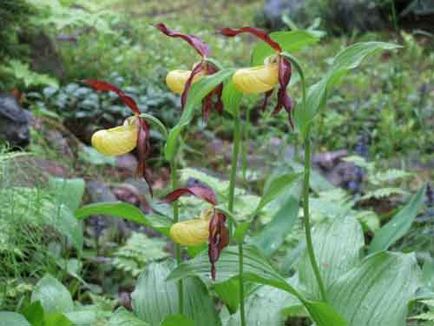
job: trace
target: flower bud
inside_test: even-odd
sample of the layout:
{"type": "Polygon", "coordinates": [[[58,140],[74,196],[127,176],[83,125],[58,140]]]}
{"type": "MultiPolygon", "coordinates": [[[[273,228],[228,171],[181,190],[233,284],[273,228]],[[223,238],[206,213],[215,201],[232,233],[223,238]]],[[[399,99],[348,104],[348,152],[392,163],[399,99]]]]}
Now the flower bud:
{"type": "Polygon", "coordinates": [[[235,72],[232,79],[237,89],[243,93],[249,94],[253,94],[264,93],[271,90],[275,87],[278,82],[278,67],[277,63],[269,63],[264,65],[255,67],[245,68],[240,69],[235,72]]]}
{"type": "MultiPolygon", "coordinates": [[[[173,70],[168,73],[166,77],[166,83],[169,89],[173,92],[177,94],[182,94],[184,90],[185,86],[186,83],[192,72],[193,71],[187,70],[173,70]]],[[[193,79],[193,83],[198,80],[201,76],[201,74],[197,74],[193,79]]]]}
{"type": "Polygon", "coordinates": [[[213,212],[212,210],[207,210],[201,213],[201,217],[176,223],[171,226],[170,231],[170,236],[174,242],[182,245],[189,246],[194,246],[202,244],[208,242],[209,230],[209,222],[212,216],[213,212]]]}
{"type": "Polygon", "coordinates": [[[105,155],[110,156],[116,156],[125,154],[129,152],[135,148],[137,143],[138,131],[138,126],[136,118],[132,117],[125,120],[122,126],[114,127],[116,128],[106,129],[100,130],[94,133],[91,140],[92,146],[99,152],[105,155]]]}

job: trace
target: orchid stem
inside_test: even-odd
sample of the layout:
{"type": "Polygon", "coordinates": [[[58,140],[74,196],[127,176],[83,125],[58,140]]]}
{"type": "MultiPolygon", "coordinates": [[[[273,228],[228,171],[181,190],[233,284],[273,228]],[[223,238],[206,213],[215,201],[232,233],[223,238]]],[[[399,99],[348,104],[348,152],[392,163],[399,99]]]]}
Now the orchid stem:
{"type": "MultiPolygon", "coordinates": [[[[178,186],[177,165],[175,159],[176,158],[172,158],[170,162],[171,178],[171,184],[172,190],[175,190],[178,186]]],[[[181,278],[177,283],[177,287],[179,307],[179,313],[183,315],[184,306],[183,282],[181,278]]],[[[174,201],[172,205],[173,209],[173,222],[176,223],[179,221],[179,209],[178,202],[174,201]]],[[[181,253],[181,246],[175,243],[175,250],[177,266],[181,264],[182,260],[181,253]]]]}
{"type": "Polygon", "coordinates": [[[325,303],[327,300],[326,293],[324,285],[315,256],[312,240],[311,232],[309,206],[309,185],[311,164],[311,145],[310,132],[308,131],[306,136],[304,140],[304,170],[303,193],[303,207],[304,225],[306,241],[307,249],[309,257],[310,262],[321,294],[322,299],[325,303]]]}
{"type": "MultiPolygon", "coordinates": [[[[235,186],[237,174],[237,170],[240,148],[241,132],[240,123],[241,125],[239,111],[237,110],[234,117],[233,144],[232,158],[231,165],[230,184],[229,188],[228,209],[231,214],[234,210],[235,186]]],[[[244,295],[243,270],[243,242],[241,239],[238,244],[239,262],[239,292],[240,310],[240,314],[241,326],[246,326],[245,316],[244,295]]]]}

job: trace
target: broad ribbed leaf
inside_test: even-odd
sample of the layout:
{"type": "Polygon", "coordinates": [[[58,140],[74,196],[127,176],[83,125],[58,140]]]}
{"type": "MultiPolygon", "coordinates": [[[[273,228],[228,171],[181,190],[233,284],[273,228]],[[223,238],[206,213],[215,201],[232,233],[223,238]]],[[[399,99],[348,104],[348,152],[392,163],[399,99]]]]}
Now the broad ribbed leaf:
{"type": "MultiPolygon", "coordinates": [[[[154,263],[150,264],[145,272],[140,277],[132,294],[132,299],[133,309],[136,315],[141,319],[153,325],[158,325],[168,316],[173,315],[178,313],[178,303],[177,286],[176,282],[170,282],[165,280],[174,264],[169,261],[160,263],[154,263]]],[[[211,299],[203,283],[194,277],[184,279],[184,311],[185,315],[195,321],[199,325],[220,325],[219,320],[211,299]]]]}
{"type": "Polygon", "coordinates": [[[76,219],[84,219],[93,215],[104,215],[122,218],[127,220],[133,222],[150,227],[165,235],[168,235],[170,227],[172,223],[167,217],[161,215],[151,214],[145,215],[140,209],[133,205],[122,202],[101,202],[103,203],[98,203],[86,205],[76,210],[75,215],[76,219]]]}
{"type": "Polygon", "coordinates": [[[424,196],[426,190],[426,186],[423,186],[410,200],[397,214],[392,217],[392,219],[377,231],[369,247],[369,252],[372,253],[379,251],[386,250],[396,241],[406,234],[406,233],[410,228],[412,223],[423,204],[424,196]]]}
{"type": "Polygon", "coordinates": [[[69,292],[65,286],[61,284],[58,280],[51,275],[47,274],[41,279],[37,283],[32,293],[31,302],[40,301],[45,313],[60,313],[69,312],[74,309],[72,298],[69,292]]]}
{"type": "MultiPolygon", "coordinates": [[[[297,290],[292,286],[263,258],[255,247],[247,246],[244,249],[244,281],[248,281],[271,286],[285,291],[303,301],[304,305],[318,326],[328,326],[333,325],[338,326],[345,325],[345,323],[332,307],[324,303],[305,300],[297,290]]],[[[205,279],[210,277],[209,268],[209,262],[206,254],[201,254],[189,261],[183,263],[173,270],[168,277],[168,280],[177,280],[188,276],[195,275],[205,279]]],[[[222,252],[219,260],[216,264],[217,274],[216,282],[223,282],[238,276],[238,252],[236,247],[229,247],[222,252]]]]}
{"type": "Polygon", "coordinates": [[[180,314],[175,314],[177,315],[172,315],[165,318],[161,324],[161,326],[195,326],[197,325],[194,321],[189,318],[185,316],[180,314]]]}
{"type": "Polygon", "coordinates": [[[336,85],[341,78],[350,70],[358,67],[365,58],[380,51],[398,48],[399,46],[395,44],[380,42],[365,42],[363,43],[357,43],[346,48],[337,54],[330,69],[319,82],[310,87],[307,96],[306,105],[304,108],[296,107],[294,114],[296,125],[303,135],[305,135],[314,117],[325,104],[327,96],[331,88],[336,85]]]}
{"type": "Polygon", "coordinates": [[[110,318],[108,322],[108,326],[149,326],[150,324],[138,318],[131,312],[122,307],[118,309],[117,309],[110,318]]]}
{"type": "Polygon", "coordinates": [[[271,256],[280,246],[288,235],[297,220],[299,209],[299,198],[290,195],[287,200],[274,216],[272,221],[270,222],[256,235],[248,242],[259,248],[265,256],[271,256]]]}
{"type": "Polygon", "coordinates": [[[189,125],[193,117],[195,109],[197,109],[203,98],[211,92],[218,85],[232,76],[234,69],[222,69],[216,73],[202,78],[192,85],[187,101],[179,121],[171,130],[168,137],[165,148],[165,158],[170,161],[174,156],[176,151],[178,138],[182,130],[189,125]]]}
{"type": "Polygon", "coordinates": [[[408,254],[381,252],[366,257],[359,266],[352,269],[337,280],[329,289],[328,294],[330,302],[341,315],[349,322],[349,326],[376,326],[380,325],[393,326],[406,326],[407,304],[413,297],[418,286],[420,272],[414,254],[408,254]]]}
{"type": "Polygon", "coordinates": [[[0,311],[0,326],[31,326],[31,325],[26,319],[23,315],[20,314],[15,312],[5,311],[0,311]]]}
{"type": "MultiPolygon", "coordinates": [[[[314,33],[308,31],[302,30],[296,30],[292,31],[286,31],[274,32],[270,34],[270,37],[277,42],[281,46],[283,51],[291,53],[299,51],[305,47],[316,43],[320,40],[314,33]]],[[[275,54],[275,52],[268,44],[260,42],[254,48],[252,54],[252,65],[255,66],[264,64],[264,60],[271,55],[275,54]]]]}
{"type": "Polygon", "coordinates": [[[267,182],[264,188],[263,194],[259,203],[256,209],[258,211],[266,205],[277,198],[283,191],[288,190],[295,181],[299,180],[301,173],[291,173],[287,174],[283,174],[273,178],[267,182]]]}
{"type": "MultiPolygon", "coordinates": [[[[351,215],[346,217],[338,218],[327,220],[315,226],[312,235],[315,254],[326,289],[343,274],[358,264],[360,260],[361,249],[364,245],[364,238],[362,229],[358,221],[351,215]]],[[[304,286],[311,297],[316,299],[321,297],[315,276],[312,269],[308,255],[306,251],[300,262],[298,270],[299,280],[304,286]]]]}
{"type": "MultiPolygon", "coordinates": [[[[298,308],[302,308],[302,303],[294,297],[290,295],[285,291],[268,286],[262,286],[247,298],[245,304],[246,325],[284,325],[286,317],[283,313],[283,309],[300,307],[298,308]]],[[[230,315],[226,312],[221,315],[222,321],[225,326],[236,326],[240,325],[240,318],[239,311],[235,314],[230,315]]]]}

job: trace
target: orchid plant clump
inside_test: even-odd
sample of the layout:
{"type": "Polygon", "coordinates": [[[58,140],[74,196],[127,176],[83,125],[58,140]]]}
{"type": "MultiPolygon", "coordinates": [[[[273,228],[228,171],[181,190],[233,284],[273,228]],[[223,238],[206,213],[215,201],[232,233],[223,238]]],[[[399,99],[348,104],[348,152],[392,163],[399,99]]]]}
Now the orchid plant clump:
{"type": "MultiPolygon", "coordinates": [[[[360,305],[369,305],[368,298],[362,297],[357,304],[352,305],[352,299],[340,285],[367,272],[371,265],[363,262],[343,279],[324,268],[324,250],[316,243],[311,231],[309,199],[310,195],[311,143],[311,130],[313,118],[324,108],[329,92],[348,71],[355,68],[369,55],[378,51],[394,49],[396,45],[379,42],[358,43],[343,50],[335,57],[328,72],[315,84],[308,89],[305,84],[303,69],[298,59],[291,54],[318,41],[318,37],[310,31],[297,31],[270,33],[252,27],[224,28],[219,32],[226,37],[235,37],[246,32],[261,40],[253,49],[253,66],[245,68],[223,68],[218,61],[210,57],[211,52],[209,46],[196,36],[175,31],[161,23],[154,26],[166,36],[184,40],[199,54],[200,60],[189,70],[171,70],[166,77],[166,84],[171,91],[181,96],[182,111],[178,124],[167,133],[164,154],[171,167],[171,191],[157,203],[173,205],[172,216],[166,216],[156,209],[153,216],[142,215],[142,224],[155,229],[172,239],[176,246],[177,265],[165,278],[162,287],[176,280],[177,297],[172,299],[154,298],[152,304],[161,307],[161,314],[156,317],[161,322],[177,313],[194,322],[214,320],[208,324],[221,324],[219,317],[202,314],[208,309],[216,310],[209,297],[209,289],[224,303],[231,315],[230,320],[249,325],[249,310],[252,306],[251,294],[258,290],[251,285],[255,283],[276,288],[287,297],[278,300],[281,305],[290,297],[290,308],[295,311],[301,307],[317,326],[372,325],[356,323],[360,305]],[[292,171],[271,181],[265,188],[259,204],[246,219],[240,219],[235,208],[237,196],[236,188],[239,156],[241,143],[241,116],[240,112],[242,96],[253,94],[264,94],[263,109],[274,91],[278,92],[273,113],[278,113],[285,109],[292,130],[302,137],[304,146],[304,167],[302,173],[292,171]],[[177,156],[182,132],[193,120],[197,107],[202,107],[202,117],[206,121],[213,110],[233,120],[233,147],[228,188],[223,193],[206,186],[179,186],[177,156]],[[298,181],[303,183],[302,199],[306,249],[303,263],[294,276],[298,282],[284,278],[266,261],[261,243],[246,240],[246,236],[255,217],[267,204],[280,198],[298,181]],[[196,197],[207,206],[195,218],[181,220],[179,200],[186,196],[196,197]],[[287,90],[291,77],[296,73],[303,94],[300,99],[292,100],[287,90]],[[191,258],[185,261],[182,248],[202,248],[206,243],[209,248],[200,253],[187,250],[191,258]],[[191,278],[201,281],[192,285],[191,278]],[[192,305],[193,297],[200,301],[192,305]],[[205,291],[203,282],[209,286],[205,291]]],[[[154,118],[141,112],[133,99],[115,86],[103,81],[85,80],[86,84],[97,90],[114,92],[133,111],[133,116],[127,119],[122,126],[96,132],[92,138],[92,145],[104,155],[121,155],[136,148],[139,159],[138,173],[151,185],[147,172],[146,160],[150,149],[149,137],[150,123],[155,123],[161,127],[161,123],[154,118]]],[[[123,207],[116,212],[119,216],[139,222],[135,208],[127,208],[123,207]]],[[[94,205],[88,211],[84,208],[81,217],[97,213],[112,214],[94,205]]],[[[298,214],[299,196],[290,202],[292,211],[298,214]]],[[[394,266],[398,264],[386,253],[380,258],[394,266]]],[[[355,225],[352,230],[359,230],[360,226],[355,225]]],[[[387,312],[381,312],[381,316],[389,316],[387,312]]],[[[270,228],[276,228],[272,220],[270,228]]],[[[405,309],[406,303],[398,308],[405,309]]],[[[344,253],[339,259],[346,259],[344,253]]],[[[333,225],[340,229],[341,224],[333,225]]]]}

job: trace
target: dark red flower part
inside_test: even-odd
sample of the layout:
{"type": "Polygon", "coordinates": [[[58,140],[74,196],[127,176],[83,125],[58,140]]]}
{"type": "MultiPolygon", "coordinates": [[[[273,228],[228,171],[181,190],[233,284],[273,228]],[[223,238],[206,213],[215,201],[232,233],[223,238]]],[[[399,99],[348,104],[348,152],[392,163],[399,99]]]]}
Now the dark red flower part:
{"type": "Polygon", "coordinates": [[[273,93],[274,89],[270,89],[272,90],[266,92],[264,96],[263,102],[261,106],[262,111],[264,111],[268,103],[269,98],[270,98],[273,93]]]}
{"type": "Polygon", "coordinates": [[[208,251],[209,260],[211,264],[211,275],[213,281],[216,277],[216,269],[215,264],[218,260],[223,249],[228,245],[229,241],[229,232],[225,225],[226,217],[223,213],[214,210],[214,214],[210,221],[209,226],[208,251]]]}
{"type": "Polygon", "coordinates": [[[271,38],[267,32],[261,29],[252,27],[242,27],[237,29],[229,28],[224,28],[220,30],[220,33],[225,36],[229,37],[233,37],[238,35],[242,33],[247,33],[251,34],[265,42],[273,48],[276,52],[281,53],[282,49],[280,45],[275,41],[271,38]]]}
{"type": "Polygon", "coordinates": [[[122,102],[129,107],[137,118],[138,130],[137,146],[138,162],[136,173],[139,176],[144,178],[148,186],[151,196],[153,196],[153,192],[150,180],[148,174],[148,168],[146,164],[146,159],[150,152],[150,127],[147,121],[139,117],[141,112],[137,104],[133,98],[127,95],[119,88],[112,84],[105,81],[88,79],[82,81],[82,82],[98,91],[107,92],[113,92],[117,94],[122,102]]]}
{"type": "Polygon", "coordinates": [[[117,94],[122,102],[130,108],[135,115],[140,115],[140,111],[134,99],[127,95],[120,89],[114,85],[105,81],[99,80],[86,79],[86,80],[81,81],[84,83],[89,86],[95,90],[105,92],[113,92],[117,94]]]}
{"type": "Polygon", "coordinates": [[[201,186],[193,186],[191,187],[179,188],[171,192],[165,196],[162,200],[163,202],[170,203],[179,199],[180,197],[188,195],[192,195],[199,198],[204,200],[213,205],[217,205],[217,199],[215,194],[213,190],[207,187],[201,186]]]}
{"type": "Polygon", "coordinates": [[[144,178],[148,186],[152,198],[153,196],[153,191],[150,180],[149,175],[149,170],[146,163],[146,158],[149,156],[151,148],[150,143],[150,128],[149,124],[146,120],[139,118],[138,121],[139,126],[138,133],[137,145],[138,161],[137,172],[136,170],[137,175],[144,178]]]}
{"type": "Polygon", "coordinates": [[[191,88],[194,77],[203,71],[203,63],[201,60],[201,62],[195,65],[190,75],[185,84],[183,94],[182,92],[181,99],[181,105],[182,109],[183,109],[186,103],[189,92],[191,88]]]}
{"type": "Polygon", "coordinates": [[[273,112],[273,114],[278,114],[283,107],[288,114],[290,126],[294,129],[294,125],[291,117],[293,105],[291,98],[288,95],[286,89],[291,77],[292,71],[292,67],[290,63],[287,59],[280,55],[278,59],[279,61],[279,74],[278,78],[279,82],[279,87],[276,107],[273,112]]]}
{"type": "Polygon", "coordinates": [[[181,33],[170,29],[164,24],[163,23],[159,23],[155,25],[155,27],[166,35],[170,37],[180,38],[184,40],[190,44],[202,57],[206,57],[210,55],[210,51],[209,46],[205,43],[198,37],[194,35],[181,33]]]}

